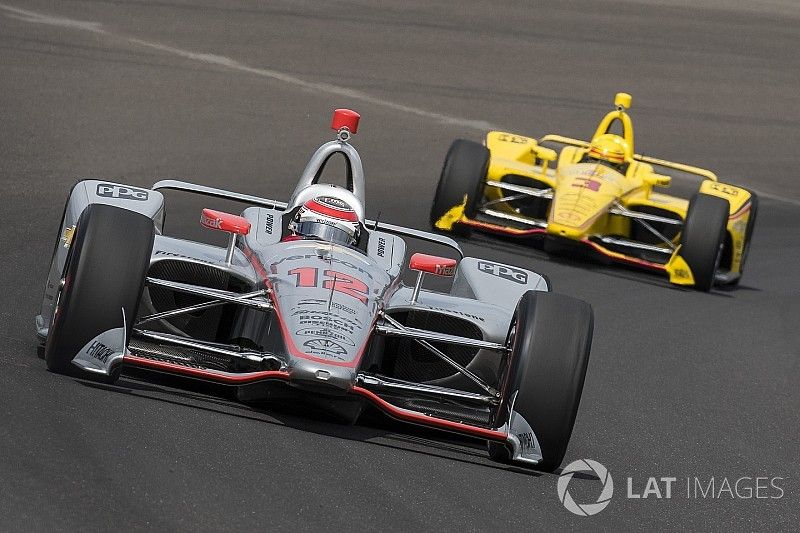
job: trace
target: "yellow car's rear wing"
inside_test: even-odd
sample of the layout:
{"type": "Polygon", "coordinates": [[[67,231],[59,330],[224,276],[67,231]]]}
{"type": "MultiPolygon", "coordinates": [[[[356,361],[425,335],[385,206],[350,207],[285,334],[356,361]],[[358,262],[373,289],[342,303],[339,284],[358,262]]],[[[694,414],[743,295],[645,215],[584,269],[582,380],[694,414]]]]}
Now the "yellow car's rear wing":
{"type": "MultiPolygon", "coordinates": [[[[695,175],[702,178],[714,181],[718,181],[716,174],[709,170],[681,163],[677,163],[641,155],[634,154],[633,159],[637,161],[672,169],[682,172],[695,175]]],[[[589,148],[589,143],[585,141],[553,134],[549,134],[541,138],[539,142],[540,144],[546,141],[554,142],[584,148],[589,148]]]]}

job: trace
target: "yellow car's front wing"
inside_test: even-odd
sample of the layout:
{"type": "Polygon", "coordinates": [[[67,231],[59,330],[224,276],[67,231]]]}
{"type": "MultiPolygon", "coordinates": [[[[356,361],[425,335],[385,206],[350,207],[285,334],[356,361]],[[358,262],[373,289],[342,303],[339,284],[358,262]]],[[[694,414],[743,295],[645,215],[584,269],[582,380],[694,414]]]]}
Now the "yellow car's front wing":
{"type": "MultiPolygon", "coordinates": [[[[615,262],[665,273],[672,284],[690,286],[696,284],[691,269],[680,254],[679,245],[665,263],[650,261],[609,249],[601,244],[591,240],[586,236],[572,241],[586,246],[593,251],[615,262]]],[[[464,203],[452,208],[435,223],[436,229],[452,232],[457,224],[483,231],[514,237],[531,237],[540,236],[544,237],[549,233],[542,227],[524,229],[482,220],[470,219],[464,213],[464,203]]],[[[747,237],[745,234],[752,203],[748,201],[729,217],[728,230],[732,237],[732,265],[737,268],[730,270],[738,275],[738,268],[742,258],[742,251],[747,237]]]]}

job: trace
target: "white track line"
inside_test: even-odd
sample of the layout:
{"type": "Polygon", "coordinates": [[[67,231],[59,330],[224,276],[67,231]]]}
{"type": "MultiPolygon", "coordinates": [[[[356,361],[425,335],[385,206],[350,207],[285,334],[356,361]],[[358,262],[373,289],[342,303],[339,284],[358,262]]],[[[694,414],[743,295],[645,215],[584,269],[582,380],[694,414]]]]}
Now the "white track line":
{"type": "Polygon", "coordinates": [[[200,53],[113,33],[103,28],[100,23],[76,20],[22,9],[5,4],[0,4],[0,8],[8,12],[7,16],[33,23],[49,25],[102,34],[135,45],[153,49],[189,60],[200,62],[283,82],[304,89],[343,97],[364,102],[396,111],[429,119],[448,125],[458,126],[483,132],[502,128],[484,121],[451,116],[401,104],[372,96],[361,91],[332,84],[305,80],[276,70],[252,67],[225,56],[206,53],[200,53]]]}
{"type": "Polygon", "coordinates": [[[153,42],[128,37],[128,42],[138,45],[151,48],[184,58],[219,66],[283,82],[309,90],[340,96],[372,104],[393,110],[434,120],[444,124],[468,128],[483,132],[500,128],[485,121],[475,120],[450,116],[413,107],[378,98],[357,90],[332,84],[305,80],[276,70],[253,67],[241,63],[228,57],[212,54],[193,52],[153,42]]]}
{"type": "Polygon", "coordinates": [[[25,10],[4,4],[0,4],[0,8],[8,12],[7,16],[28,22],[57,26],[86,31],[105,34],[109,32],[103,30],[100,23],[82,21],[60,17],[52,16],[46,14],[25,10]]]}
{"type": "MultiPolygon", "coordinates": [[[[100,34],[137,46],[146,47],[189,60],[201,62],[282,82],[308,90],[339,96],[364,102],[392,110],[433,120],[440,123],[475,130],[482,133],[491,130],[504,130],[505,128],[480,120],[476,120],[446,115],[378,98],[358,90],[327,83],[309,81],[277,70],[252,67],[228,57],[214,54],[195,52],[119,34],[114,34],[103,28],[101,23],[71,19],[23,9],[0,3],[0,9],[5,10],[10,17],[32,23],[61,27],[100,34]]],[[[757,191],[758,196],[800,206],[800,200],[791,199],[768,193],[757,191]]]]}

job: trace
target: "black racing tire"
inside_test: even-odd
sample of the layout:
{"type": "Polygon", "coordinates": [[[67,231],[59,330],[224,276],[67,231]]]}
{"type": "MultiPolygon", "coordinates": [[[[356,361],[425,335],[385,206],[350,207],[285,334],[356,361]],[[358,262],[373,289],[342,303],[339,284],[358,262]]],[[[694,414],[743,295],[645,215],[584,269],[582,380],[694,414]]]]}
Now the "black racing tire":
{"type": "MultiPolygon", "coordinates": [[[[91,204],[84,210],[79,219],[64,269],[64,284],[57,298],[57,309],[50,327],[45,347],[45,360],[49,370],[58,373],[76,373],[90,377],[89,373],[81,373],[70,363],[75,356],[88,342],[99,334],[122,325],[122,308],[125,312],[128,338],[138,309],[152,252],[155,230],[153,221],[144,215],[122,208],[100,204],[91,204]]],[[[117,373],[107,382],[117,377],[117,373]]]]}
{"type": "Polygon", "coordinates": [[[747,191],[751,194],[751,204],[750,215],[745,232],[745,241],[740,264],[740,275],[729,284],[730,286],[734,287],[738,286],[744,273],[745,264],[748,257],[753,233],[759,206],[759,199],[755,192],[751,191],[747,191]]]}
{"type": "Polygon", "coordinates": [[[708,292],[714,284],[715,276],[721,258],[730,207],[729,202],[722,198],[697,192],[690,201],[680,238],[681,250],[679,252],[690,268],[695,281],[695,289],[708,292]]]}
{"type": "Polygon", "coordinates": [[[447,153],[431,208],[430,215],[430,226],[437,230],[435,223],[452,208],[463,203],[466,194],[465,215],[469,218],[475,218],[478,203],[483,196],[484,184],[488,169],[490,156],[489,150],[481,144],[470,140],[457,139],[451,145],[447,153]]]}
{"type": "MultiPolygon", "coordinates": [[[[501,392],[503,398],[498,413],[508,413],[513,392],[518,390],[512,409],[523,417],[531,427],[540,445],[543,459],[534,469],[551,472],[559,467],[566,452],[578,410],[587,368],[593,335],[593,311],[589,304],[581,300],[551,292],[529,291],[523,295],[518,304],[509,337],[512,349],[501,392]]],[[[490,443],[488,452],[493,460],[507,463],[511,461],[510,450],[502,444],[490,443]]]]}

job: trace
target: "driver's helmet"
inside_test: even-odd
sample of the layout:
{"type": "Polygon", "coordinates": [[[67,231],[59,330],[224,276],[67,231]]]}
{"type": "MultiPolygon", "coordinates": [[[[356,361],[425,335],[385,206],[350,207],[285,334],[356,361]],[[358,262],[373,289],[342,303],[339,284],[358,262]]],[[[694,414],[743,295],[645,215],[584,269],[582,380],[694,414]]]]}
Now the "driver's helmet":
{"type": "Polygon", "coordinates": [[[357,243],[360,231],[360,225],[358,215],[344,200],[330,196],[318,196],[305,202],[297,211],[287,227],[293,236],[301,238],[314,238],[327,242],[352,246],[357,243]]]}
{"type": "Polygon", "coordinates": [[[620,165],[626,162],[626,158],[630,150],[628,143],[620,136],[613,134],[604,134],[593,139],[590,145],[588,155],[591,158],[608,162],[614,165],[620,165]]]}

